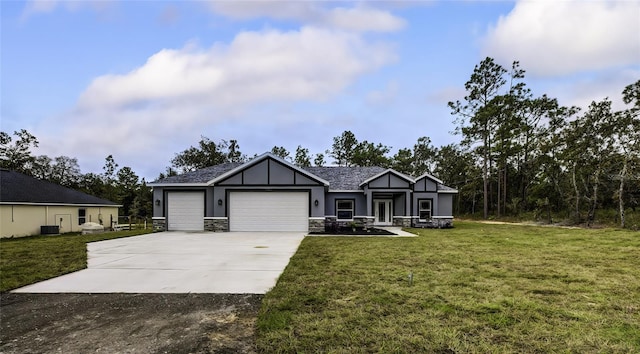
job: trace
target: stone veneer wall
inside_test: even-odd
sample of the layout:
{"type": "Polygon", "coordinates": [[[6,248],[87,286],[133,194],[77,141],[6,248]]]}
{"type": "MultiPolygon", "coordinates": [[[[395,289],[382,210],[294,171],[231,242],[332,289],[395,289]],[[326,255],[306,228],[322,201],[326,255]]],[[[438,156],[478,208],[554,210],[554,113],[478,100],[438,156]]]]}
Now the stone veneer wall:
{"type": "Polygon", "coordinates": [[[228,218],[217,218],[213,219],[205,219],[204,222],[204,227],[206,231],[220,232],[224,232],[229,231],[228,224],[228,218]]]}
{"type": "Polygon", "coordinates": [[[434,218],[429,220],[425,222],[420,222],[418,218],[414,217],[412,222],[414,227],[421,228],[453,228],[453,218],[434,218]]]}
{"type": "Polygon", "coordinates": [[[166,231],[166,219],[162,218],[163,219],[154,219],[152,220],[153,230],[155,232],[159,232],[166,231]]]}
{"type": "Polygon", "coordinates": [[[308,232],[324,232],[325,230],[325,219],[323,218],[309,218],[309,228],[308,232]]]}
{"type": "Polygon", "coordinates": [[[410,217],[405,217],[401,216],[395,217],[394,215],[393,220],[393,226],[402,227],[411,227],[412,222],[412,218],[410,217]]]}

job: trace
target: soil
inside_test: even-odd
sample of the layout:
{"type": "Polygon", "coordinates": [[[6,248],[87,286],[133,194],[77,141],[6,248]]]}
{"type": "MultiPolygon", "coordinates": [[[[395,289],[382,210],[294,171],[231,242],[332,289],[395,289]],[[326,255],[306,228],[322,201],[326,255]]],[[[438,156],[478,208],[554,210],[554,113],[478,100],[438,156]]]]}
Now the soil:
{"type": "Polygon", "coordinates": [[[263,295],[247,294],[24,294],[2,293],[0,297],[0,353],[218,353],[255,353],[255,322],[263,295]]]}
{"type": "Polygon", "coordinates": [[[373,228],[365,229],[361,227],[357,227],[354,231],[351,227],[343,227],[323,232],[310,232],[309,235],[396,235],[389,231],[382,229],[373,228]]]}

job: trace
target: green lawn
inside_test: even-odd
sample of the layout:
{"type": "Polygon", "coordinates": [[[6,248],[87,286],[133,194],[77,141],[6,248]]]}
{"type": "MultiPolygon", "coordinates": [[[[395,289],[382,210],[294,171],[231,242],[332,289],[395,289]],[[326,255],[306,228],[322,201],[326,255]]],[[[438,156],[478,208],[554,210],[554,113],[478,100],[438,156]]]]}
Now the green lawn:
{"type": "Polygon", "coordinates": [[[90,235],[81,235],[77,233],[54,236],[39,236],[9,239],[0,239],[0,292],[6,291],[71,272],[86,268],[87,260],[86,243],[90,242],[150,233],[152,229],[138,230],[114,232],[90,235]]]}
{"type": "Polygon", "coordinates": [[[453,230],[413,230],[420,235],[416,238],[306,237],[273,290],[266,294],[258,320],[258,347],[262,352],[403,353],[514,353],[552,352],[573,353],[640,353],[640,232],[609,229],[591,230],[509,225],[491,225],[472,222],[458,222],[453,230]],[[408,274],[413,272],[413,286],[408,281],[408,274]]]}

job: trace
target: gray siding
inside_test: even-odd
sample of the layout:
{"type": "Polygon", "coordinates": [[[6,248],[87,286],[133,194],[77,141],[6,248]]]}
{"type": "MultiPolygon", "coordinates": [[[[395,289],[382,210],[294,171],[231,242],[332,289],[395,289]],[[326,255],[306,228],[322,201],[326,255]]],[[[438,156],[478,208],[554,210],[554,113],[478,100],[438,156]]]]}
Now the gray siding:
{"type": "Polygon", "coordinates": [[[401,178],[391,173],[387,173],[373,180],[368,183],[368,187],[371,189],[401,189],[410,188],[410,183],[404,179],[401,178]]]}
{"type": "Polygon", "coordinates": [[[389,178],[389,187],[392,188],[410,188],[410,183],[407,181],[397,176],[390,173],[388,174],[389,178]]]}
{"type": "Polygon", "coordinates": [[[412,199],[412,216],[418,216],[419,210],[418,200],[423,199],[432,199],[432,216],[436,216],[440,214],[438,214],[439,199],[437,193],[423,192],[414,192],[412,199]]]}
{"type": "Polygon", "coordinates": [[[268,184],[268,172],[269,168],[268,164],[269,160],[265,160],[255,165],[250,167],[242,172],[244,177],[243,179],[244,185],[264,185],[268,184]]]}
{"type": "Polygon", "coordinates": [[[405,194],[397,194],[393,199],[393,215],[396,216],[402,216],[409,215],[409,213],[405,213],[405,204],[406,206],[405,199],[406,199],[405,194]]]}
{"type": "Polygon", "coordinates": [[[355,201],[354,206],[354,216],[367,216],[367,202],[364,194],[355,192],[331,192],[326,194],[325,215],[328,216],[336,216],[336,212],[335,208],[337,199],[351,199],[355,201]]]}
{"type": "Polygon", "coordinates": [[[269,183],[276,185],[293,185],[295,180],[295,171],[278,163],[273,163],[273,162],[269,164],[269,183]]]}
{"type": "Polygon", "coordinates": [[[437,186],[436,182],[426,177],[425,177],[415,182],[414,191],[419,192],[433,192],[437,191],[437,186]]]}
{"type": "Polygon", "coordinates": [[[453,194],[439,194],[438,213],[437,215],[442,216],[452,216],[453,214],[453,194]]]}

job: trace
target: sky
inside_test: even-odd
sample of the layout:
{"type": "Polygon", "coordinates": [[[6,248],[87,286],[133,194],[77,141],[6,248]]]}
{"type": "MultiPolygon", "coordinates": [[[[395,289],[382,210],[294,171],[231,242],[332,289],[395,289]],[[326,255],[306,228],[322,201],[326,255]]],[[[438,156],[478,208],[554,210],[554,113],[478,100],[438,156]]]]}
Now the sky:
{"type": "Polygon", "coordinates": [[[392,151],[413,146],[419,137],[428,136],[436,147],[459,142],[462,137],[451,134],[455,127],[447,101],[464,100],[464,86],[475,66],[488,55],[508,69],[515,59],[526,72],[525,81],[536,97],[545,94],[558,99],[560,104],[586,108],[593,100],[612,99],[615,110],[625,108],[620,96],[624,87],[640,79],[640,1],[529,0],[525,1],[369,1],[348,2],[313,1],[1,1],[0,102],[1,130],[8,133],[25,128],[41,142],[33,154],[77,157],[82,173],[101,173],[106,157],[111,154],[120,167],[127,166],[150,181],[166,170],[175,154],[197,144],[203,135],[214,141],[236,139],[244,155],[260,154],[282,145],[293,154],[299,144],[315,154],[330,148],[334,137],[349,129],[357,139],[392,146],[392,151]]]}

